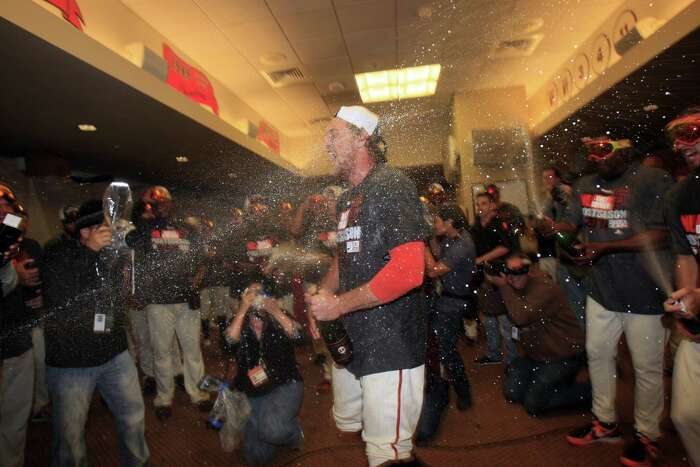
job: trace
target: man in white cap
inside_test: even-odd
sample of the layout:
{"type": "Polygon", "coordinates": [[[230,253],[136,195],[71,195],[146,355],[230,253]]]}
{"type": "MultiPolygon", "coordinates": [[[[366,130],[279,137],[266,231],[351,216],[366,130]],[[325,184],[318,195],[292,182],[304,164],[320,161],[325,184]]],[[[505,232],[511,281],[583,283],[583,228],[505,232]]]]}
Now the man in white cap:
{"type": "MultiPolygon", "coordinates": [[[[317,321],[330,321],[340,318],[353,344],[352,359],[344,368],[334,364],[332,378],[334,400],[333,415],[340,432],[362,432],[370,467],[385,465],[417,465],[413,452],[412,438],[421,412],[423,397],[426,332],[424,299],[418,287],[423,283],[425,240],[430,234],[414,184],[401,172],[385,165],[383,142],[377,130],[378,116],[362,106],[342,107],[327,129],[325,144],[335,171],[349,182],[350,187],[337,201],[338,225],[337,240],[338,250],[328,273],[321,282],[318,294],[307,296],[310,312],[317,321]]],[[[319,335],[312,322],[312,332],[319,335]]]]}

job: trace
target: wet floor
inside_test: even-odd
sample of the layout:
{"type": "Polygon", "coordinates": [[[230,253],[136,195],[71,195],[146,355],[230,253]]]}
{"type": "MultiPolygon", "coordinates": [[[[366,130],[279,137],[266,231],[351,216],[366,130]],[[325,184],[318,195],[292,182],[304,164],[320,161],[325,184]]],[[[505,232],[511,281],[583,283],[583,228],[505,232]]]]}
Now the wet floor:
{"type": "MultiPolygon", "coordinates": [[[[444,419],[439,435],[432,445],[416,450],[420,459],[430,466],[545,466],[550,467],[619,466],[620,446],[597,446],[583,449],[570,447],[564,439],[566,431],[589,422],[589,414],[584,411],[569,411],[535,419],[527,415],[522,408],[505,402],[501,394],[502,365],[478,368],[470,362],[482,350],[460,342],[459,347],[474,387],[474,406],[466,412],[460,412],[451,404],[444,419]]],[[[206,428],[206,415],[196,411],[183,391],[178,390],[173,408],[173,417],[163,424],[156,419],[151,406],[151,398],[147,398],[146,431],[153,467],[182,466],[224,466],[245,465],[241,452],[225,453],[220,449],[217,433],[206,428]]],[[[298,355],[306,390],[301,415],[305,438],[304,447],[299,451],[281,450],[274,466],[341,467],[366,465],[361,442],[355,439],[339,439],[330,415],[332,395],[328,393],[319,394],[314,391],[321,378],[319,368],[311,362],[311,351],[309,346],[298,349],[298,355]]],[[[95,397],[87,428],[87,443],[90,465],[104,467],[118,466],[116,437],[109,411],[95,397]]],[[[632,436],[632,370],[628,355],[621,346],[618,403],[626,436],[632,436]]],[[[46,424],[31,424],[28,436],[26,466],[48,466],[50,447],[50,427],[46,424]]],[[[664,455],[661,466],[685,466],[683,447],[668,418],[668,391],[670,381],[667,377],[667,407],[662,424],[664,436],[660,443],[664,455]]],[[[214,345],[204,348],[207,371],[215,375],[223,375],[224,367],[214,345]]]]}

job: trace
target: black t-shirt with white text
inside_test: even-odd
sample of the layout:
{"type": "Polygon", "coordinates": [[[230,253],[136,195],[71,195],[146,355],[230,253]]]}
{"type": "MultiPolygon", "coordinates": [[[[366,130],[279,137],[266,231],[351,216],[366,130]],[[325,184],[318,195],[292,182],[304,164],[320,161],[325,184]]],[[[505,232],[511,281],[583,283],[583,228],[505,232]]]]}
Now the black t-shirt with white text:
{"type": "MultiPolygon", "coordinates": [[[[343,194],[337,204],[339,222],[337,235],[340,293],[346,292],[370,281],[389,261],[391,250],[403,244],[427,239],[430,234],[430,227],[425,221],[414,183],[399,170],[380,164],[361,183],[343,194]]],[[[425,362],[425,298],[418,288],[389,303],[370,309],[358,311],[344,316],[342,320],[353,344],[353,359],[346,368],[358,377],[376,373],[417,367],[425,362]]]]}
{"type": "Polygon", "coordinates": [[[183,224],[163,219],[156,219],[151,221],[143,220],[136,225],[136,230],[127,236],[127,243],[134,249],[136,262],[136,282],[137,294],[148,304],[171,304],[187,302],[197,268],[203,261],[200,244],[194,232],[183,224]]]}
{"type": "MultiPolygon", "coordinates": [[[[594,174],[583,177],[575,184],[572,199],[562,219],[580,227],[585,242],[607,242],[627,239],[649,229],[666,229],[663,213],[663,197],[672,182],[668,174],[658,169],[632,163],[623,174],[613,180],[606,180],[594,174]]],[[[588,280],[589,292],[593,299],[610,311],[640,314],[663,314],[662,303],[666,295],[660,287],[664,282],[669,284],[672,259],[669,250],[663,249],[652,252],[619,252],[601,256],[593,265],[588,280]]]]}
{"type": "Polygon", "coordinates": [[[700,169],[697,169],[685,179],[676,184],[667,194],[665,200],[665,218],[671,234],[672,248],[674,254],[681,255],[694,256],[696,261],[700,261],[700,169]]]}

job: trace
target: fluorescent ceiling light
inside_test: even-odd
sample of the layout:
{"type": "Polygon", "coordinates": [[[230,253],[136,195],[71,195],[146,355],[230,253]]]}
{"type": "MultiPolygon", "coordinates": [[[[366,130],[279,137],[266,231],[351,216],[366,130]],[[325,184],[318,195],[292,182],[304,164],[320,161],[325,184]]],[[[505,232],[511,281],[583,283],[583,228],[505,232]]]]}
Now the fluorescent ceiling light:
{"type": "Polygon", "coordinates": [[[428,96],[435,94],[441,68],[440,64],[429,65],[355,74],[355,78],[363,103],[367,103],[414,98],[428,96]]]}
{"type": "Polygon", "coordinates": [[[89,124],[83,123],[85,124],[79,124],[78,127],[80,131],[87,132],[93,132],[97,130],[96,126],[89,124]]]}
{"type": "Polygon", "coordinates": [[[176,161],[180,163],[184,163],[189,162],[189,160],[187,156],[176,156],[176,161]]]}

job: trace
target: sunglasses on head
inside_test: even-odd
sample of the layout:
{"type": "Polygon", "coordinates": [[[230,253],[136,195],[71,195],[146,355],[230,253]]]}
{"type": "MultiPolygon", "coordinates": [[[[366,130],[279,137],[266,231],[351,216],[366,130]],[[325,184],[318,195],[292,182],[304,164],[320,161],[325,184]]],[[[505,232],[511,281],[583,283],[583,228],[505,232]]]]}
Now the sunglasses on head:
{"type": "Polygon", "coordinates": [[[621,140],[601,139],[597,139],[583,142],[588,152],[587,159],[594,162],[605,160],[614,155],[619,149],[630,148],[631,144],[629,140],[625,139],[621,140]]]}
{"type": "Polygon", "coordinates": [[[666,136],[676,149],[680,146],[688,145],[692,145],[696,143],[700,140],[700,114],[695,114],[683,117],[674,120],[665,127],[666,136]]]}

